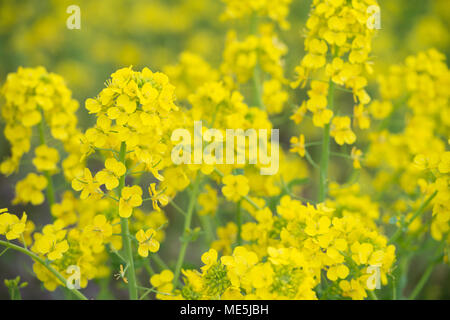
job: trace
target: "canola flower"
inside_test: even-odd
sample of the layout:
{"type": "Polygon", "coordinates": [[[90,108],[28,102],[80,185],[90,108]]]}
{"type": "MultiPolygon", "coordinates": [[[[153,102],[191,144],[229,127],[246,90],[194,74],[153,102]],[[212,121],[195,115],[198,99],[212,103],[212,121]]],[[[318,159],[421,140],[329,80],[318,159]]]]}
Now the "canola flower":
{"type": "MultiPolygon", "coordinates": [[[[127,291],[130,299],[329,299],[418,298],[436,265],[448,262],[450,241],[449,144],[450,112],[448,88],[450,76],[444,54],[435,49],[422,50],[383,70],[372,48],[380,33],[367,27],[370,6],[377,6],[377,0],[313,0],[306,23],[291,25],[290,0],[262,1],[223,0],[222,19],[235,23],[225,36],[222,55],[215,63],[190,47],[178,55],[178,61],[162,67],[163,72],[127,67],[116,70],[98,94],[85,100],[83,110],[93,124],[81,130],[77,104],[62,77],[42,68],[21,68],[7,76],[1,90],[1,115],[5,124],[4,135],[10,146],[9,154],[0,165],[0,172],[5,175],[20,174],[11,204],[47,205],[51,221],[43,226],[35,226],[33,207],[20,217],[0,208],[0,256],[13,249],[33,259],[33,272],[46,290],[53,291],[65,286],[78,299],[88,299],[83,290],[93,282],[127,291]],[[290,144],[280,146],[280,170],[274,175],[263,176],[258,173],[265,164],[260,157],[254,163],[174,164],[171,157],[174,146],[170,133],[182,127],[192,133],[194,121],[204,121],[203,130],[214,127],[224,138],[227,129],[272,129],[278,126],[290,144]],[[404,286],[411,258],[424,242],[434,250],[424,273],[407,296],[404,286]],[[285,31],[295,26],[304,36],[304,56],[300,56],[285,44],[285,31]],[[80,268],[79,289],[68,286],[72,266],[80,268]],[[199,261],[190,261],[194,241],[201,252],[199,261]],[[165,238],[169,226],[178,231],[179,239],[165,238]],[[301,60],[293,69],[286,62],[290,54],[301,60]],[[289,117],[295,125],[293,134],[286,124],[289,117]]],[[[175,32],[195,23],[188,17],[167,25],[169,10],[159,2],[149,5],[132,5],[133,12],[143,12],[132,24],[146,30],[142,17],[151,12],[165,29],[175,32]]],[[[208,19],[207,15],[189,1],[179,7],[208,19]]],[[[139,54],[138,49],[131,44],[120,61],[139,54]]],[[[236,155],[250,152],[250,145],[234,151],[236,155]]],[[[187,148],[179,150],[179,154],[196,157],[187,148]]],[[[100,39],[97,48],[112,48],[100,39]]],[[[115,50],[95,50],[98,54],[115,50]]]]}

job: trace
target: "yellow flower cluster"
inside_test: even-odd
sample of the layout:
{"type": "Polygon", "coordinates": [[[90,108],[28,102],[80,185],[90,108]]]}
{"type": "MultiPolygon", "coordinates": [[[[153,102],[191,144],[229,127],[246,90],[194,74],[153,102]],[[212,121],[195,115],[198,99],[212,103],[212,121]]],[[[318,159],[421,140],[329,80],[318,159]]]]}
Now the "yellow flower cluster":
{"type": "Polygon", "coordinates": [[[224,138],[226,135],[224,130],[232,128],[245,130],[251,128],[256,129],[271,129],[272,127],[268,119],[267,113],[254,107],[250,107],[244,102],[244,98],[240,92],[236,90],[228,90],[222,82],[211,82],[203,85],[193,94],[189,95],[189,101],[192,105],[191,113],[193,120],[200,120],[204,121],[211,127],[221,130],[224,138]]]}
{"type": "Polygon", "coordinates": [[[57,164],[59,160],[59,155],[58,151],[54,148],[49,147],[45,145],[39,145],[35,150],[36,157],[33,159],[33,163],[38,171],[43,172],[47,171],[50,172],[55,172],[57,169],[57,164]]]}
{"type": "MultiPolygon", "coordinates": [[[[403,215],[407,220],[413,218],[414,214],[425,200],[422,199],[432,197],[431,202],[433,206],[433,218],[431,226],[431,234],[437,241],[447,234],[450,227],[448,200],[448,173],[446,168],[448,159],[447,143],[440,138],[440,136],[448,137],[450,132],[450,107],[448,90],[444,89],[450,81],[450,72],[445,62],[445,57],[436,50],[432,49],[409,57],[402,64],[392,66],[387,74],[379,76],[380,90],[382,100],[374,101],[369,109],[382,120],[379,130],[371,133],[369,151],[366,157],[366,162],[369,167],[381,169],[376,173],[374,186],[378,189],[384,189],[387,183],[391,186],[385,192],[410,195],[414,200],[409,202],[399,201],[394,209],[402,214],[393,217],[401,221],[403,215]],[[401,130],[397,129],[398,125],[391,121],[393,112],[405,112],[408,116],[401,130]]],[[[419,228],[423,225],[421,217],[409,222],[408,232],[422,232],[427,229],[419,228]]],[[[386,219],[392,218],[386,215],[386,219]]]]}
{"type": "Polygon", "coordinates": [[[421,169],[429,172],[432,179],[431,181],[419,180],[419,183],[426,195],[434,197],[432,202],[433,208],[433,218],[431,226],[431,234],[435,239],[439,241],[446,235],[446,241],[450,246],[450,150],[442,153],[428,153],[427,155],[419,154],[414,159],[415,164],[421,169]]]}
{"type": "Polygon", "coordinates": [[[215,70],[205,61],[199,55],[186,51],[180,54],[178,64],[166,66],[163,70],[171,80],[171,81],[176,88],[175,92],[178,100],[185,100],[191,93],[196,91],[201,85],[207,82],[213,82],[218,80],[219,76],[218,72],[215,70]]]}
{"type": "Polygon", "coordinates": [[[336,207],[304,205],[288,196],[284,196],[277,207],[277,214],[273,215],[269,208],[254,211],[252,215],[256,221],[243,224],[242,237],[249,245],[235,247],[231,255],[225,255],[218,259],[217,250],[211,249],[202,256],[203,267],[200,272],[193,270],[184,270],[185,284],[181,291],[172,293],[189,299],[316,299],[317,285],[325,289],[318,291],[320,296],[329,298],[339,295],[361,300],[367,296],[367,290],[373,290],[370,267],[377,268],[382,284],[387,285],[387,276],[390,272],[395,258],[395,247],[387,244],[387,238],[380,233],[372,220],[379,215],[378,208],[366,197],[350,196],[345,189],[335,202],[328,203],[336,207]],[[322,278],[322,274],[326,274],[326,280],[322,278]],[[371,215],[366,217],[367,209],[371,215]]]}
{"type": "MultiPolygon", "coordinates": [[[[160,181],[164,180],[158,171],[171,164],[169,147],[165,142],[169,138],[170,130],[177,122],[173,121],[176,117],[175,113],[178,109],[174,103],[174,87],[169,82],[167,76],[161,73],[154,73],[147,68],[138,73],[130,68],[124,68],[115,72],[108,83],[106,88],[101,91],[98,97],[86,100],[86,109],[97,116],[96,125],[86,131],[83,137],[83,146],[84,156],[88,156],[96,150],[110,155],[105,161],[105,168],[99,171],[93,176],[88,168],[84,168],[84,175],[75,178],[72,182],[72,187],[78,191],[82,191],[81,198],[85,199],[90,197],[99,198],[104,194],[100,187],[104,185],[107,190],[114,190],[120,187],[119,215],[126,218],[130,218],[133,208],[141,206],[143,192],[139,186],[118,186],[126,174],[134,174],[127,171],[127,166],[134,169],[138,172],[150,172],[160,181]]],[[[149,194],[153,201],[155,209],[159,208],[155,202],[159,201],[162,205],[168,204],[162,194],[157,194],[153,183],[149,189],[149,194]]]]}
{"type": "MultiPolygon", "coordinates": [[[[268,130],[266,147],[270,150],[271,129],[272,125],[267,112],[257,107],[249,107],[244,101],[243,95],[237,90],[229,90],[223,82],[208,82],[203,85],[194,93],[188,96],[188,101],[193,107],[185,113],[187,117],[182,126],[191,132],[191,137],[195,136],[192,125],[193,121],[202,121],[202,129],[211,128],[218,131],[217,135],[221,136],[223,140],[214,140],[219,138],[215,137],[213,141],[217,143],[224,142],[227,135],[227,129],[246,130],[251,129],[256,131],[262,129],[268,130]]],[[[166,175],[170,172],[175,173],[171,176],[172,182],[167,179],[162,183],[162,187],[167,188],[166,194],[171,195],[171,189],[182,190],[187,186],[188,181],[186,177],[199,170],[206,175],[213,175],[215,179],[219,177],[213,174],[215,168],[218,168],[226,174],[230,174],[232,170],[245,167],[250,168],[255,167],[259,168],[268,165],[262,163],[261,159],[256,159],[256,164],[249,164],[250,160],[243,164],[239,164],[234,160],[236,164],[224,164],[226,157],[224,148],[221,156],[214,154],[219,159],[204,159],[202,164],[181,165],[176,167],[171,167],[166,170],[164,174],[166,175]],[[217,162],[214,164],[207,164],[212,162],[217,162]],[[182,183],[177,183],[180,179],[182,183]]],[[[240,150],[238,144],[234,143],[234,154],[235,158],[239,154],[247,154],[250,144],[245,141],[245,150],[240,150]]],[[[193,161],[194,150],[191,154],[191,164],[193,161]]],[[[265,177],[267,180],[274,177],[265,177]]]]}
{"type": "Polygon", "coordinates": [[[289,12],[289,6],[292,0],[276,0],[272,1],[268,0],[222,0],[226,5],[226,10],[222,17],[225,19],[239,19],[249,17],[255,15],[263,17],[267,17],[280,25],[281,28],[286,29],[290,26],[286,19],[289,12]]]}
{"type": "Polygon", "coordinates": [[[284,81],[283,72],[283,68],[282,57],[287,53],[287,48],[276,36],[271,25],[262,25],[260,28],[260,35],[248,35],[243,41],[239,41],[235,32],[231,31],[227,34],[227,38],[224,51],[224,60],[220,70],[225,74],[236,77],[238,83],[246,83],[252,77],[255,68],[260,68],[265,72],[271,75],[271,77],[280,81],[284,81]]]}
{"type": "MultiPolygon", "coordinates": [[[[173,111],[179,110],[174,103],[174,87],[169,82],[167,76],[161,73],[154,73],[145,67],[141,72],[136,72],[129,68],[124,68],[117,71],[112,75],[107,87],[101,91],[97,99],[87,99],[86,104],[86,109],[97,116],[96,126],[87,130],[83,138],[85,155],[89,155],[94,148],[119,150],[121,142],[126,142],[126,147],[130,152],[127,156],[145,170],[151,172],[158,178],[162,180],[157,171],[156,165],[162,166],[168,161],[166,152],[167,148],[162,141],[163,136],[167,133],[171,122],[170,119],[174,117],[173,111]]],[[[110,182],[110,187],[114,188],[114,176],[123,173],[123,168],[108,159],[110,168],[106,168],[105,178],[110,182]]]]}
{"type": "Polygon", "coordinates": [[[318,127],[323,127],[331,122],[331,134],[339,145],[345,144],[354,144],[356,137],[351,128],[351,119],[347,116],[332,118],[336,112],[333,107],[332,97],[336,86],[341,86],[349,89],[353,94],[355,103],[354,112],[354,125],[366,130],[371,124],[365,106],[372,100],[365,89],[368,83],[365,73],[371,73],[373,69],[370,65],[371,41],[375,31],[367,27],[367,22],[370,17],[368,10],[369,6],[377,5],[376,0],[357,0],[349,2],[342,0],[315,0],[312,4],[311,13],[306,23],[307,35],[304,43],[307,53],[295,69],[299,79],[292,83],[293,88],[303,83],[303,87],[309,79],[312,79],[311,88],[308,92],[308,100],[303,103],[292,117],[299,124],[307,111],[313,112],[313,124],[318,127]]]}
{"type": "MultiPolygon", "coordinates": [[[[90,199],[81,201],[75,198],[71,192],[65,192],[62,202],[56,204],[51,208],[56,219],[52,224],[44,226],[41,233],[33,233],[34,241],[31,250],[40,256],[47,258],[51,261],[51,266],[65,277],[70,277],[68,267],[74,265],[80,267],[80,286],[84,288],[90,279],[104,277],[109,273],[109,269],[104,263],[108,256],[105,249],[108,244],[112,250],[120,250],[122,245],[121,237],[112,234],[120,234],[122,228],[117,224],[119,219],[107,217],[101,213],[111,212],[111,202],[105,199],[95,201],[90,199]]],[[[52,291],[62,284],[48,269],[36,262],[32,267],[38,278],[42,281],[46,289],[52,291]]]]}
{"type": "Polygon", "coordinates": [[[34,163],[38,170],[52,170],[59,159],[57,152],[54,148],[49,152],[44,145],[45,141],[44,123],[49,127],[52,137],[62,142],[67,152],[77,150],[79,132],[76,127],[77,119],[75,112],[78,108],[78,102],[72,99],[70,90],[66,86],[62,77],[53,73],[48,73],[43,67],[31,68],[25,68],[19,67],[18,72],[9,74],[6,82],[1,89],[1,93],[5,98],[6,102],[2,107],[2,116],[6,123],[4,131],[6,139],[11,143],[11,156],[0,164],[0,170],[4,175],[9,175],[18,170],[22,156],[30,150],[30,145],[33,127],[37,127],[40,133],[42,146],[36,149],[36,158],[34,163]]]}

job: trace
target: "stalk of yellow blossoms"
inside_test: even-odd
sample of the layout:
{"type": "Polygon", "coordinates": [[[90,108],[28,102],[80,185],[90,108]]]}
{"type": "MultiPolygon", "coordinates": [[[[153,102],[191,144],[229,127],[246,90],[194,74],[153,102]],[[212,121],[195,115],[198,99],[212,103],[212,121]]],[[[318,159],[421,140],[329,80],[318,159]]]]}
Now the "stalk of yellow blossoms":
{"type": "MultiPolygon", "coordinates": [[[[174,104],[174,88],[168,81],[168,77],[161,73],[154,73],[145,67],[141,72],[133,71],[131,67],[118,70],[112,75],[107,87],[94,99],[87,99],[86,108],[97,116],[96,126],[88,129],[82,139],[84,158],[95,152],[105,153],[109,155],[105,162],[105,167],[93,176],[88,168],[85,168],[84,175],[74,179],[72,185],[75,190],[82,191],[80,196],[83,200],[87,198],[98,199],[105,196],[117,201],[117,213],[116,217],[120,217],[122,233],[122,242],[125,253],[128,286],[130,299],[137,299],[137,284],[130,231],[130,219],[134,210],[143,204],[142,189],[137,183],[137,176],[149,171],[159,181],[165,180],[158,172],[170,164],[170,150],[164,142],[168,140],[172,125],[177,124],[175,112],[179,109],[174,104]],[[136,184],[130,187],[126,186],[127,175],[136,178],[136,184]],[[117,199],[109,193],[114,190],[117,199]]],[[[149,196],[148,200],[152,200],[154,209],[159,210],[158,202],[165,205],[164,195],[160,191],[156,192],[154,183],[149,186],[149,196]]],[[[139,230],[139,254],[145,256],[147,252],[144,247],[155,248],[149,243],[155,239],[142,237],[139,230]]]]}
{"type": "Polygon", "coordinates": [[[55,201],[54,189],[52,176],[58,173],[58,163],[60,159],[59,151],[55,148],[49,147],[50,141],[46,141],[46,129],[48,128],[53,139],[62,143],[66,152],[76,154],[77,143],[80,133],[77,127],[77,119],[75,112],[78,108],[78,102],[72,99],[70,90],[66,87],[62,77],[53,73],[48,73],[43,67],[31,68],[25,68],[19,67],[18,72],[9,74],[6,82],[0,91],[7,101],[2,107],[2,117],[6,122],[5,135],[11,146],[11,156],[0,164],[0,171],[7,176],[19,170],[21,158],[32,148],[31,143],[32,129],[38,127],[40,145],[34,149],[35,157],[32,161],[37,171],[44,174],[47,183],[37,182],[42,180],[32,172],[25,179],[17,183],[15,203],[26,203],[30,202],[34,205],[41,204],[44,200],[41,190],[45,188],[47,192],[47,199],[51,208],[55,201]]]}
{"type": "Polygon", "coordinates": [[[367,8],[372,5],[377,5],[376,0],[354,0],[350,2],[342,0],[327,1],[323,0],[313,0],[311,12],[306,24],[308,32],[304,43],[307,53],[296,70],[299,79],[291,85],[296,88],[300,83],[304,86],[310,78],[321,77],[325,74],[325,79],[311,81],[311,88],[308,92],[309,99],[303,103],[292,118],[299,124],[307,110],[313,113],[313,122],[315,126],[323,128],[322,149],[319,174],[320,176],[318,198],[320,202],[324,201],[327,193],[328,175],[328,167],[330,152],[330,135],[334,138],[338,145],[353,144],[357,139],[350,126],[351,121],[348,116],[335,117],[334,96],[335,86],[342,86],[352,90],[355,103],[354,112],[355,125],[363,129],[368,128],[368,119],[363,107],[370,102],[370,98],[364,88],[368,84],[364,74],[365,70],[371,72],[369,57],[371,50],[371,41],[374,31],[367,27],[367,22],[370,17],[367,8]]]}
{"type": "MultiPolygon", "coordinates": [[[[391,66],[388,72],[379,76],[381,100],[374,100],[369,109],[374,118],[380,121],[379,128],[370,134],[370,147],[367,153],[366,163],[369,168],[378,168],[375,174],[373,184],[381,199],[388,193],[397,200],[394,204],[382,202],[389,209],[383,217],[383,221],[393,221],[397,228],[390,239],[390,243],[396,243],[406,252],[405,244],[415,243],[414,239],[429,233],[435,241],[436,252],[409,298],[416,298],[430,276],[435,265],[443,261],[448,263],[447,255],[450,247],[449,167],[448,137],[450,125],[449,116],[450,112],[449,93],[446,89],[450,79],[450,73],[443,54],[433,48],[405,58],[405,62],[391,66]],[[403,113],[405,118],[404,124],[399,128],[392,118],[395,113],[403,113]],[[427,216],[430,210],[432,215],[427,216]]],[[[400,266],[407,265],[408,255],[403,255],[400,266]]],[[[401,267],[399,272],[405,272],[401,267]]]]}
{"type": "Polygon", "coordinates": [[[287,100],[287,92],[283,90],[282,85],[286,83],[283,73],[283,59],[288,49],[279,39],[275,31],[275,24],[269,23],[258,23],[263,18],[268,18],[279,23],[283,27],[287,28],[288,24],[284,19],[288,12],[289,1],[236,1],[227,1],[227,10],[224,16],[230,19],[249,17],[250,23],[250,34],[241,41],[234,30],[228,32],[224,54],[224,60],[221,66],[221,70],[228,85],[236,86],[231,81],[236,80],[237,84],[248,82],[251,78],[254,92],[252,103],[262,109],[266,109],[270,114],[281,112],[287,100]],[[271,79],[265,81],[267,74],[271,79]],[[236,11],[237,7],[241,9],[236,11]]]}

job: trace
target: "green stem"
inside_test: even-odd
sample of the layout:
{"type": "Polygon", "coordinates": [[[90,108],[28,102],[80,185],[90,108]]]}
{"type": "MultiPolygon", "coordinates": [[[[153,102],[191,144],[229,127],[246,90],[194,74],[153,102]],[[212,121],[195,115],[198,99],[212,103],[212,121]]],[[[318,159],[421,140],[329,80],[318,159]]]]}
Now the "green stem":
{"type": "Polygon", "coordinates": [[[410,300],[414,300],[421,291],[431,275],[433,270],[435,266],[433,263],[432,265],[428,266],[425,272],[422,276],[408,299],[410,300]]]}
{"type": "Polygon", "coordinates": [[[322,141],[317,141],[313,142],[305,143],[304,147],[305,145],[305,147],[318,146],[322,144],[322,141]]]}
{"type": "Polygon", "coordinates": [[[176,265],[174,275],[174,288],[176,288],[178,283],[181,270],[184,260],[187,248],[190,240],[187,236],[190,229],[192,218],[196,201],[200,183],[199,172],[198,172],[193,185],[193,189],[190,196],[187,213],[185,218],[183,234],[182,239],[181,238],[182,243],[176,265]]]}
{"type": "Polygon", "coordinates": [[[170,204],[180,213],[184,216],[186,216],[186,214],[183,209],[182,209],[171,199],[170,201],[169,199],[169,204],[170,204]]]}
{"type": "Polygon", "coordinates": [[[316,164],[307,150],[305,150],[305,157],[310,164],[315,168],[320,170],[320,166],[316,164]]]}
{"type": "Polygon", "coordinates": [[[139,300],[143,300],[148,294],[152,292],[156,292],[156,289],[155,288],[151,288],[139,287],[139,289],[144,290],[146,290],[141,296],[139,299],[139,300]]]}
{"type": "Polygon", "coordinates": [[[378,300],[378,298],[375,292],[370,290],[368,290],[368,293],[371,299],[374,300],[378,300]]]}
{"type": "Polygon", "coordinates": [[[427,207],[437,194],[436,190],[434,193],[430,195],[427,199],[418,209],[405,225],[401,226],[400,227],[392,236],[387,243],[390,244],[394,242],[403,234],[404,230],[408,228],[411,223],[419,216],[422,214],[427,207]]]}
{"type": "Polygon", "coordinates": [[[0,253],[0,257],[10,249],[8,247],[6,248],[0,253]]]}
{"type": "Polygon", "coordinates": [[[392,300],[397,300],[397,282],[396,278],[393,278],[392,283],[392,300]]]}
{"type": "MultiPolygon", "coordinates": [[[[129,296],[130,300],[137,300],[138,298],[137,286],[133,254],[130,236],[129,229],[129,223],[128,218],[121,218],[122,239],[123,245],[125,252],[125,256],[128,266],[128,282],[129,296]]],[[[119,154],[119,161],[125,165],[126,147],[126,143],[122,141],[119,154]]],[[[120,200],[122,190],[125,185],[126,174],[121,177],[119,181],[119,185],[117,191],[117,196],[120,200]]]]}
{"type": "Polygon", "coordinates": [[[86,296],[84,296],[81,292],[74,288],[75,289],[70,289],[66,287],[66,284],[67,280],[55,269],[43,259],[37,255],[30,251],[22,247],[16,245],[9,242],[0,240],[0,245],[20,252],[27,255],[37,262],[39,263],[49,270],[62,284],[64,286],[74,294],[78,299],[83,300],[88,300],[86,296]]]}
{"type": "Polygon", "coordinates": [[[437,250],[437,258],[436,258],[429,264],[424,273],[421,277],[415,288],[413,290],[411,294],[408,299],[410,300],[414,300],[419,294],[422,290],[425,285],[428,281],[436,265],[440,263],[442,261],[443,255],[441,252],[444,248],[446,242],[444,237],[444,239],[439,246],[437,250]]]}
{"type": "Polygon", "coordinates": [[[262,97],[261,75],[261,70],[259,64],[256,64],[254,68],[252,80],[253,80],[254,92],[254,101],[253,103],[257,105],[260,109],[264,109],[264,103],[262,97]]]}
{"type": "Polygon", "coordinates": [[[260,210],[262,209],[259,205],[254,202],[248,195],[244,196],[243,195],[243,199],[244,199],[254,207],[255,209],[260,210]]]}
{"type": "MultiPolygon", "coordinates": [[[[322,151],[320,164],[320,168],[319,189],[318,202],[322,202],[326,199],[328,180],[328,168],[330,153],[330,122],[324,126],[322,145],[322,151]]],[[[328,105],[329,109],[334,110],[334,83],[330,78],[329,82],[328,99],[328,105]]]]}
{"type": "Polygon", "coordinates": [[[397,296],[399,300],[403,300],[405,299],[404,292],[405,286],[407,285],[408,279],[409,263],[411,259],[411,255],[410,253],[406,253],[406,255],[403,255],[399,262],[398,267],[398,271],[396,276],[398,280],[396,283],[397,287],[396,288],[397,296]]]}
{"type": "MultiPolygon", "coordinates": [[[[51,175],[49,171],[45,171],[44,174],[47,180],[47,186],[46,190],[47,194],[47,199],[49,204],[50,212],[52,207],[55,202],[55,198],[53,181],[51,175]]],[[[39,127],[39,132],[40,142],[41,146],[46,144],[45,137],[45,124],[44,115],[42,111],[42,118],[39,127]]]]}
{"type": "Polygon", "coordinates": [[[214,237],[213,228],[211,224],[211,218],[209,214],[207,215],[202,215],[204,216],[198,215],[203,228],[205,231],[205,240],[208,246],[213,241],[214,237]]]}
{"type": "Polygon", "coordinates": [[[352,157],[350,155],[342,153],[336,152],[330,152],[330,155],[344,158],[348,159],[352,159],[352,157]]]}

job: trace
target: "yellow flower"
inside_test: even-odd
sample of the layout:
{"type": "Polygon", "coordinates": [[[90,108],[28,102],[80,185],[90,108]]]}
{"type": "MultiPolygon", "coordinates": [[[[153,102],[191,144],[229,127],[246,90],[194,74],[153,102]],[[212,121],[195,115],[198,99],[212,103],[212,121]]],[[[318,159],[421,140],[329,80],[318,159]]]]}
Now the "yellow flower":
{"type": "Polygon", "coordinates": [[[290,141],[291,145],[291,149],[288,151],[292,152],[297,153],[302,157],[306,156],[305,155],[306,150],[305,147],[305,138],[303,134],[299,134],[301,135],[298,137],[291,137],[290,141]]]}
{"type": "Polygon", "coordinates": [[[131,215],[134,207],[139,207],[142,203],[142,189],[138,186],[133,186],[131,187],[124,187],[122,190],[120,199],[119,204],[119,213],[120,217],[125,218],[129,218],[131,215]]]}
{"type": "Polygon", "coordinates": [[[201,193],[198,197],[198,202],[202,208],[198,213],[201,216],[210,214],[214,215],[216,211],[218,204],[218,202],[217,191],[207,184],[205,187],[205,193],[201,193]]]}
{"type": "Polygon", "coordinates": [[[355,169],[359,169],[361,168],[361,164],[360,162],[362,155],[362,151],[358,149],[355,147],[353,147],[351,151],[351,157],[353,160],[353,166],[355,169]]]}
{"type": "Polygon", "coordinates": [[[154,287],[159,288],[168,283],[172,283],[173,279],[174,279],[174,275],[172,271],[168,269],[165,269],[167,270],[163,270],[160,274],[155,274],[151,277],[150,282],[154,287]]]}
{"type": "Polygon", "coordinates": [[[39,145],[35,150],[36,157],[33,159],[33,163],[38,171],[55,171],[57,168],[57,163],[59,160],[59,155],[57,150],[53,148],[51,148],[45,145],[39,145]]]}
{"type": "Polygon", "coordinates": [[[343,292],[343,296],[348,296],[355,300],[361,300],[368,296],[367,295],[365,291],[365,284],[364,284],[357,280],[353,279],[350,280],[352,281],[343,280],[339,282],[339,286],[343,292]]]}
{"type": "Polygon", "coordinates": [[[305,55],[302,64],[308,68],[313,69],[317,69],[322,67],[325,65],[326,61],[325,55],[328,49],[328,47],[325,41],[317,39],[313,39],[308,43],[307,50],[310,52],[305,55]]]}
{"type": "Polygon", "coordinates": [[[232,256],[223,256],[221,259],[221,263],[228,267],[228,274],[233,285],[239,285],[240,280],[239,278],[245,274],[251,267],[258,263],[258,257],[255,252],[248,250],[244,246],[239,246],[234,249],[232,256]]]}
{"type": "Polygon", "coordinates": [[[101,184],[94,179],[89,169],[85,167],[84,172],[84,176],[79,178],[72,179],[72,188],[76,191],[82,191],[80,195],[80,199],[84,200],[90,197],[94,199],[99,199],[102,195],[100,188],[101,184]]]}
{"type": "Polygon", "coordinates": [[[373,245],[369,243],[364,243],[360,244],[359,242],[355,242],[351,247],[351,250],[353,254],[353,258],[356,262],[360,264],[364,264],[368,263],[369,258],[373,251],[373,245]]]}
{"type": "Polygon", "coordinates": [[[284,105],[288,99],[288,93],[282,89],[282,85],[280,81],[276,79],[272,79],[263,83],[263,97],[262,97],[264,105],[266,108],[269,114],[280,113],[283,109],[284,105]]]}
{"type": "Polygon", "coordinates": [[[106,188],[109,190],[116,188],[119,184],[119,178],[125,174],[126,168],[124,164],[120,162],[113,158],[108,158],[105,162],[105,169],[99,172],[95,175],[95,179],[101,184],[105,184],[106,188]]]}
{"type": "Polygon", "coordinates": [[[259,264],[253,267],[250,271],[250,279],[253,287],[257,289],[263,288],[267,288],[271,286],[273,282],[273,278],[274,272],[272,268],[270,263],[265,263],[263,264],[259,264]]]}
{"type": "Polygon", "coordinates": [[[249,189],[248,178],[242,175],[228,175],[222,178],[222,182],[224,183],[224,187],[222,187],[222,192],[227,199],[236,202],[241,199],[241,197],[248,195],[249,189]]]}
{"type": "Polygon", "coordinates": [[[8,209],[4,208],[0,210],[0,234],[5,236],[7,240],[19,239],[25,231],[27,216],[24,211],[21,220],[15,215],[8,213],[8,209]]]}
{"type": "MultiPolygon", "coordinates": [[[[93,220],[93,223],[89,225],[84,228],[85,236],[91,245],[95,246],[100,247],[106,239],[112,236],[113,229],[111,224],[108,221],[104,215],[96,215],[93,220]]],[[[100,251],[104,248],[102,248],[97,251],[100,251]]]]}
{"type": "Polygon", "coordinates": [[[89,98],[89,99],[86,100],[85,105],[86,109],[90,112],[88,113],[97,113],[101,111],[101,105],[98,100],[89,98]]]}
{"type": "Polygon", "coordinates": [[[353,132],[350,127],[350,118],[345,116],[343,117],[335,117],[332,122],[331,132],[330,133],[332,137],[334,137],[335,140],[337,144],[342,145],[345,143],[348,144],[353,144],[356,140],[356,136],[353,132]]]}
{"type": "Polygon", "coordinates": [[[235,287],[231,287],[227,288],[221,297],[222,300],[243,300],[244,298],[244,297],[240,291],[240,289],[235,287]]]}
{"type": "Polygon", "coordinates": [[[117,106],[118,106],[124,109],[125,112],[129,114],[134,112],[136,109],[136,101],[131,99],[130,99],[128,95],[122,94],[117,99],[117,106]]]}
{"type": "Polygon", "coordinates": [[[232,246],[235,242],[237,237],[237,228],[236,224],[232,222],[228,222],[226,226],[222,227],[218,227],[216,232],[218,240],[216,240],[211,243],[211,247],[217,251],[221,251],[225,255],[231,254],[232,250],[232,246]]]}
{"type": "Polygon", "coordinates": [[[208,250],[210,251],[204,253],[201,257],[201,260],[205,265],[201,267],[201,270],[205,272],[206,271],[210,268],[217,262],[218,254],[216,250],[212,249],[208,250]]]}
{"type": "Polygon", "coordinates": [[[143,257],[147,257],[149,251],[153,253],[157,252],[159,250],[160,244],[155,238],[156,232],[154,229],[147,229],[144,233],[144,229],[140,229],[136,234],[136,238],[139,243],[138,251],[139,255],[143,257]]]}
{"type": "Polygon", "coordinates": [[[13,204],[22,203],[30,203],[34,205],[38,205],[43,203],[45,199],[44,195],[42,191],[47,187],[48,182],[45,176],[39,175],[34,174],[36,173],[29,173],[23,180],[19,181],[16,185],[16,196],[13,201],[13,204]]]}
{"type": "Polygon", "coordinates": [[[360,105],[355,106],[353,111],[355,124],[361,129],[368,129],[370,126],[370,119],[368,115],[368,113],[365,109],[363,104],[358,104],[360,105]]]}
{"type": "Polygon", "coordinates": [[[341,265],[335,266],[330,267],[327,272],[327,278],[332,281],[336,281],[339,278],[344,279],[348,276],[349,272],[349,271],[348,267],[342,264],[341,265]]]}
{"type": "Polygon", "coordinates": [[[44,233],[44,234],[37,237],[34,245],[33,250],[40,254],[47,255],[49,260],[57,260],[62,258],[64,253],[69,250],[69,246],[67,240],[59,241],[57,235],[53,233],[44,233]]]}
{"type": "Polygon", "coordinates": [[[162,300],[167,299],[171,299],[173,288],[174,288],[173,283],[174,275],[172,271],[168,269],[164,269],[160,274],[154,274],[150,279],[150,281],[151,285],[157,289],[156,298],[162,300]]]}
{"type": "Polygon", "coordinates": [[[326,124],[330,123],[331,119],[333,116],[333,111],[329,109],[316,109],[318,110],[314,112],[313,117],[313,122],[314,126],[319,127],[324,127],[326,124]]]}
{"type": "Polygon", "coordinates": [[[148,190],[152,203],[154,210],[160,211],[160,209],[158,205],[158,202],[163,206],[167,205],[168,201],[169,203],[169,198],[164,194],[161,191],[157,192],[155,183],[151,183],[148,189],[148,190]]]}
{"type": "Polygon", "coordinates": [[[306,102],[303,102],[301,106],[297,108],[295,112],[290,118],[292,120],[297,124],[300,124],[303,120],[307,111],[307,109],[306,102]]]}

